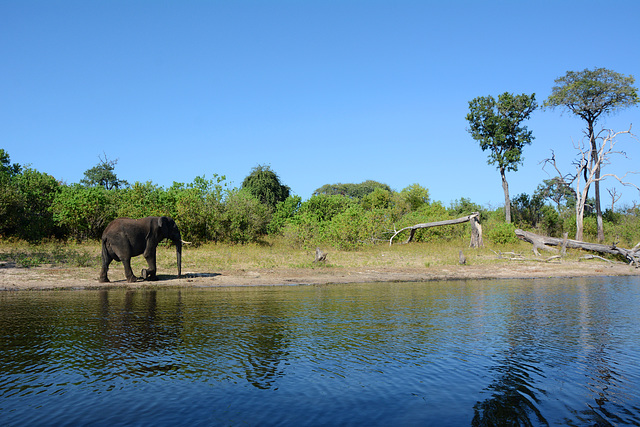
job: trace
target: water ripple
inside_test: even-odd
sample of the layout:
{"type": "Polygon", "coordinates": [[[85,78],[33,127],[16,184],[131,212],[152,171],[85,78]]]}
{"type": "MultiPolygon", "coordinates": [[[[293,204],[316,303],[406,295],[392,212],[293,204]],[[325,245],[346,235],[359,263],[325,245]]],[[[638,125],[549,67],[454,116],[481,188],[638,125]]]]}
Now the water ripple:
{"type": "Polygon", "coordinates": [[[636,278],[617,278],[604,282],[592,279],[509,281],[475,281],[306,287],[192,290],[11,293],[0,293],[0,409],[5,425],[125,425],[129,424],[368,425],[640,425],[640,323],[636,318],[640,303],[640,281],[636,278]]]}

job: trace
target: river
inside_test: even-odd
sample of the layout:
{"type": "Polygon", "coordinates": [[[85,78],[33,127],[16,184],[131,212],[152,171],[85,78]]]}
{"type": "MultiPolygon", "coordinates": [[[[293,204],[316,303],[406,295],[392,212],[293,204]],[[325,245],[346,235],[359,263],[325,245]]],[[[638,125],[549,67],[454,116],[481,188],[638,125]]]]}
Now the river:
{"type": "Polygon", "coordinates": [[[40,425],[154,425],[285,425],[476,426],[499,425],[640,425],[640,277],[609,277],[603,278],[440,281],[421,283],[385,283],[340,285],[81,291],[38,291],[0,292],[0,424],[9,426],[40,425]]]}

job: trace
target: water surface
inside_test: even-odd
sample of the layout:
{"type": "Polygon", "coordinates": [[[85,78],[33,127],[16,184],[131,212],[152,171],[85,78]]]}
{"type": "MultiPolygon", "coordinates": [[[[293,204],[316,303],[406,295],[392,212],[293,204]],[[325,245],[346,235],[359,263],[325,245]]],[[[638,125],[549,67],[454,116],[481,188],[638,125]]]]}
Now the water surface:
{"type": "Polygon", "coordinates": [[[640,277],[626,278],[472,281],[314,286],[144,290],[0,292],[0,425],[439,425],[640,425],[640,277]]]}

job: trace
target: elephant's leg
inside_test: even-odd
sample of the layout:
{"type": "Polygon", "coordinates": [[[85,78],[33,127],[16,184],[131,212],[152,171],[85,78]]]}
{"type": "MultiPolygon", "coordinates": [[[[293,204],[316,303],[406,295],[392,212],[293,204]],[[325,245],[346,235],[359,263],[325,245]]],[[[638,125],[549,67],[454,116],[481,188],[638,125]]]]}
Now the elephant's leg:
{"type": "Polygon", "coordinates": [[[134,274],[131,268],[130,262],[130,258],[123,258],[122,261],[124,267],[125,273],[126,278],[128,282],[136,282],[137,278],[134,274]]]}
{"type": "Polygon", "coordinates": [[[157,280],[156,269],[156,254],[154,250],[152,254],[145,256],[149,269],[142,269],[142,276],[144,280],[154,281],[157,280]]]}
{"type": "Polygon", "coordinates": [[[99,282],[105,283],[110,282],[107,275],[108,269],[112,260],[109,256],[106,260],[103,256],[102,265],[102,267],[99,278],[99,282]]]}
{"type": "Polygon", "coordinates": [[[98,281],[103,283],[107,283],[109,282],[109,278],[107,276],[107,271],[109,271],[109,264],[111,264],[112,259],[107,252],[103,249],[102,254],[102,270],[100,270],[100,277],[98,281]]]}

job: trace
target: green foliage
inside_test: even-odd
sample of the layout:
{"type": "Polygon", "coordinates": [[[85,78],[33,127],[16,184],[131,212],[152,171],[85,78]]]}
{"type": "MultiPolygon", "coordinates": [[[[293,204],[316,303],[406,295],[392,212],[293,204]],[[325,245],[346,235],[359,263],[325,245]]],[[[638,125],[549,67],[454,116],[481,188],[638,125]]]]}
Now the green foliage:
{"type": "Polygon", "coordinates": [[[287,222],[295,216],[300,208],[302,201],[301,196],[289,196],[287,199],[277,204],[271,220],[267,228],[269,234],[275,234],[281,232],[287,222]]]}
{"type": "Polygon", "coordinates": [[[280,180],[276,173],[271,170],[269,166],[260,165],[252,169],[251,173],[244,180],[241,188],[247,191],[262,203],[274,210],[278,203],[286,200],[290,193],[290,189],[288,186],[281,184],[280,180]]]}
{"type": "Polygon", "coordinates": [[[113,193],[109,192],[102,187],[87,187],[77,184],[70,186],[62,186],[52,202],[51,209],[54,219],[58,225],[66,229],[69,234],[79,241],[89,238],[99,239],[106,225],[116,217],[115,206],[113,198],[113,193]]]}
{"type": "Polygon", "coordinates": [[[225,240],[234,243],[241,243],[258,242],[262,236],[266,234],[267,228],[270,218],[270,209],[246,190],[232,190],[227,194],[222,220],[225,240]]]}
{"type": "Polygon", "coordinates": [[[524,193],[522,193],[511,200],[512,220],[518,228],[535,228],[542,219],[544,205],[543,200],[540,196],[535,194],[531,197],[524,193]]]}
{"type": "Polygon", "coordinates": [[[130,188],[117,190],[117,196],[116,200],[117,208],[117,217],[140,218],[151,216],[164,216],[175,217],[175,201],[172,196],[176,194],[165,191],[162,187],[148,181],[145,183],[136,182],[130,188]]]}
{"type": "Polygon", "coordinates": [[[342,250],[353,250],[368,244],[374,243],[381,240],[381,230],[389,229],[391,224],[387,222],[388,216],[384,209],[376,209],[366,210],[361,204],[355,204],[350,206],[343,212],[334,216],[324,231],[325,241],[335,247],[342,250]]]}
{"type": "Polygon", "coordinates": [[[379,209],[385,209],[389,208],[392,203],[392,195],[391,191],[381,188],[375,188],[372,192],[366,195],[362,198],[361,203],[362,207],[366,210],[379,209]]]}
{"type": "MultiPolygon", "coordinates": [[[[176,219],[184,239],[199,243],[210,242],[247,243],[260,242],[267,233],[275,235],[291,247],[309,249],[322,245],[350,251],[381,241],[387,242],[392,230],[420,223],[452,219],[480,211],[486,242],[502,244],[515,242],[514,226],[503,223],[503,209],[488,210],[464,198],[457,200],[447,209],[439,202],[430,202],[428,189],[415,183],[399,192],[391,191],[387,186],[371,181],[349,188],[349,195],[316,194],[304,202],[299,196],[289,196],[272,208],[258,199],[247,189],[228,189],[224,176],[213,175],[213,179],[197,176],[191,184],[175,183],[167,189],[149,182],[135,184],[129,188],[108,189],[101,185],[61,185],[54,178],[31,169],[11,165],[8,155],[0,150],[0,237],[37,241],[53,237],[83,239],[98,238],[109,221],[120,216],[136,217],[167,215],[176,219]]],[[[575,219],[564,201],[560,210],[542,203],[546,197],[544,191],[537,191],[532,197],[523,194],[514,198],[514,217],[519,225],[537,229],[541,233],[559,236],[565,231],[575,231],[575,219]]],[[[605,212],[606,240],[631,247],[640,241],[640,209],[634,207],[618,212],[605,212]]],[[[12,259],[25,266],[59,262],[58,258],[81,265],[95,265],[95,257],[80,253],[62,253],[56,248],[43,255],[40,251],[15,252],[12,259]]],[[[470,228],[468,223],[418,230],[414,238],[417,242],[468,239],[470,228]]],[[[585,222],[585,236],[595,236],[595,219],[587,214],[585,222]]],[[[554,187],[554,182],[544,188],[554,187]]]]}
{"type": "Polygon", "coordinates": [[[314,191],[313,195],[339,195],[354,199],[361,199],[363,198],[377,189],[379,189],[391,192],[391,188],[386,184],[371,180],[368,180],[358,184],[350,183],[343,184],[341,183],[333,184],[326,184],[314,191]]]}
{"type": "Polygon", "coordinates": [[[518,239],[515,234],[515,226],[510,223],[506,223],[502,222],[504,223],[499,223],[487,230],[485,234],[487,239],[488,240],[495,244],[502,244],[500,245],[516,243],[518,239]]]}
{"type": "Polygon", "coordinates": [[[559,211],[563,207],[574,207],[576,200],[576,192],[559,177],[554,177],[554,178],[543,180],[543,183],[538,186],[534,194],[544,199],[554,202],[559,211]]]}
{"type": "Polygon", "coordinates": [[[499,96],[497,102],[492,96],[478,97],[469,102],[470,112],[465,116],[470,126],[469,131],[472,137],[479,142],[483,151],[490,150],[488,163],[497,165],[498,169],[502,171],[517,171],[518,166],[522,161],[522,150],[524,146],[530,144],[534,138],[526,126],[521,126],[522,122],[527,119],[537,107],[534,94],[529,96],[525,94],[515,95],[505,92],[499,96]]]}
{"type": "Polygon", "coordinates": [[[293,248],[308,249],[312,248],[320,244],[321,240],[322,231],[326,226],[324,222],[320,222],[315,214],[309,211],[301,212],[300,211],[286,222],[282,229],[282,234],[285,242],[293,248]]]}
{"type": "Polygon", "coordinates": [[[421,208],[429,203],[429,193],[428,189],[423,187],[416,183],[412,185],[405,188],[400,192],[400,196],[409,206],[411,211],[417,211],[421,208]]]}
{"type": "Polygon", "coordinates": [[[92,168],[84,172],[84,178],[79,182],[82,184],[89,187],[93,187],[98,186],[108,190],[128,187],[129,185],[127,181],[118,179],[114,171],[118,160],[108,160],[105,154],[104,159],[100,158],[100,162],[92,168]]]}
{"type": "Polygon", "coordinates": [[[634,76],[628,76],[603,68],[595,68],[591,70],[587,69],[578,72],[569,71],[562,77],[556,79],[551,94],[544,103],[544,108],[553,108],[562,107],[586,121],[592,126],[600,115],[606,115],[640,103],[637,90],[633,85],[635,81],[634,76]]]}
{"type": "Polygon", "coordinates": [[[481,223],[485,222],[487,218],[487,214],[486,209],[479,205],[473,202],[468,198],[462,198],[452,201],[450,209],[452,213],[454,213],[456,217],[458,217],[471,214],[471,213],[476,212],[480,213],[480,221],[481,223]]]}
{"type": "Polygon", "coordinates": [[[211,241],[221,241],[224,237],[224,231],[222,227],[223,214],[224,210],[223,198],[227,184],[225,183],[226,177],[214,174],[212,179],[208,180],[203,176],[197,176],[191,184],[185,185],[181,183],[175,183],[169,190],[170,195],[167,200],[175,201],[175,219],[180,228],[183,239],[196,243],[211,241]]]}
{"type": "Polygon", "coordinates": [[[563,232],[562,224],[562,219],[558,211],[551,206],[545,204],[542,208],[542,220],[540,224],[541,230],[543,234],[554,237],[560,237],[563,232]]]}
{"type": "MultiPolygon", "coordinates": [[[[409,213],[402,218],[401,224],[401,228],[403,227],[421,223],[433,222],[454,219],[452,213],[443,206],[441,202],[437,201],[432,203],[423,205],[419,210],[409,213]]],[[[437,241],[435,240],[449,241],[460,236],[467,231],[467,225],[450,225],[426,228],[417,230],[414,236],[414,241],[418,242],[437,241]]]]}
{"type": "Polygon", "coordinates": [[[39,241],[45,238],[56,235],[57,233],[50,207],[53,200],[60,187],[58,183],[53,177],[30,168],[26,168],[10,180],[13,187],[10,191],[10,197],[16,197],[12,200],[14,204],[10,209],[15,216],[10,219],[13,235],[21,239],[33,242],[39,241]]]}
{"type": "Polygon", "coordinates": [[[0,180],[4,176],[10,178],[20,173],[23,168],[18,164],[11,164],[9,155],[4,149],[0,149],[0,180]]]}
{"type": "Polygon", "coordinates": [[[319,222],[324,222],[329,221],[336,215],[344,211],[355,202],[345,196],[337,195],[327,195],[322,194],[313,196],[309,199],[301,204],[299,211],[300,214],[308,214],[314,217],[319,222]]]}

